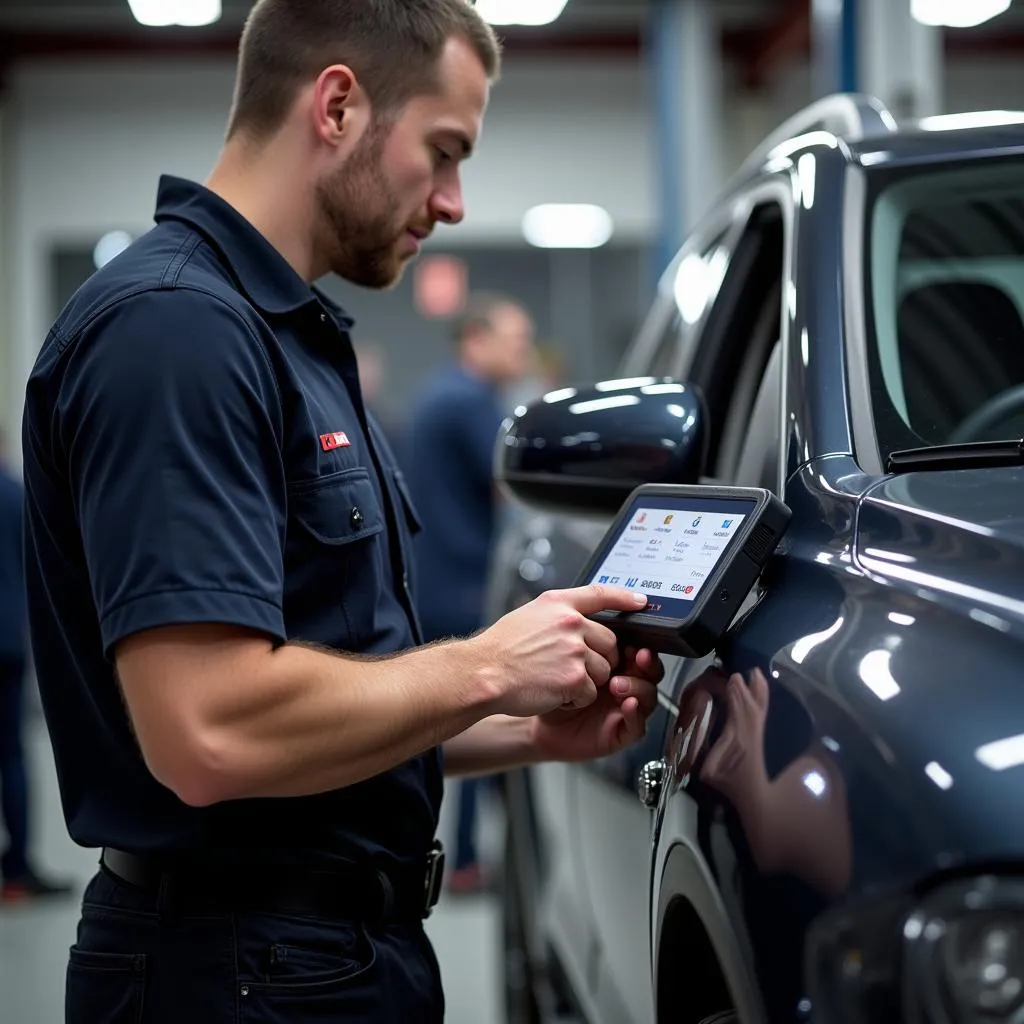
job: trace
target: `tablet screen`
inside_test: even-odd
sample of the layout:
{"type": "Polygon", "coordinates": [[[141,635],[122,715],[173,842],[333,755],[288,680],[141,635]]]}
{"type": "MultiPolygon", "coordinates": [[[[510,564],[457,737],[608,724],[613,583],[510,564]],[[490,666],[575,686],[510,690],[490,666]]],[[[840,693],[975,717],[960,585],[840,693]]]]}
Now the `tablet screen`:
{"type": "Polygon", "coordinates": [[[592,576],[591,582],[611,584],[644,593],[651,599],[646,614],[684,619],[716,568],[721,562],[745,519],[754,512],[755,502],[744,499],[663,498],[653,498],[650,506],[635,501],[592,576]]]}

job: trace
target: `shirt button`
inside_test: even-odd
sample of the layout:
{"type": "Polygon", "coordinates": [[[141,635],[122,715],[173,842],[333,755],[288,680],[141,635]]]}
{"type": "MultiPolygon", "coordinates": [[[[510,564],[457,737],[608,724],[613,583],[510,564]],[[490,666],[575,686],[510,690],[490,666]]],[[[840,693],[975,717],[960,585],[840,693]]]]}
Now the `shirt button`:
{"type": "Polygon", "coordinates": [[[354,507],[351,511],[350,516],[350,520],[353,527],[358,528],[364,523],[364,515],[358,507],[354,507]]]}

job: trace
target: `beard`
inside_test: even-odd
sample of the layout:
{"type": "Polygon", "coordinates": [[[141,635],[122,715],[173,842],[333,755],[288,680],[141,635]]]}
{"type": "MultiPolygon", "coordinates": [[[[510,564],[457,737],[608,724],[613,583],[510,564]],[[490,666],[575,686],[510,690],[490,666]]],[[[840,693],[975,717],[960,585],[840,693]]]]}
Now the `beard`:
{"type": "Polygon", "coordinates": [[[401,214],[401,203],[382,173],[381,159],[389,128],[384,125],[374,125],[345,165],[317,184],[316,198],[331,270],[344,279],[356,285],[378,290],[390,288],[400,280],[405,261],[398,251],[398,244],[405,237],[406,227],[401,214]]]}

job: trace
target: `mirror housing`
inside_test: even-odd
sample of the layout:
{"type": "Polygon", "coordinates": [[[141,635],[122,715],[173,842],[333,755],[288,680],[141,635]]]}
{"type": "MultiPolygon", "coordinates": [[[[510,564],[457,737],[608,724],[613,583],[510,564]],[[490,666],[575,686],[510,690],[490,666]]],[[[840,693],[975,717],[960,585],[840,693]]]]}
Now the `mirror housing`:
{"type": "Polygon", "coordinates": [[[520,407],[504,427],[497,443],[495,473],[499,486],[514,499],[536,510],[589,515],[615,513],[637,486],[647,483],[697,484],[704,471],[708,445],[708,418],[704,397],[698,388],[669,378],[648,377],[606,381],[585,389],[565,388],[550,393],[527,407],[520,407]]]}

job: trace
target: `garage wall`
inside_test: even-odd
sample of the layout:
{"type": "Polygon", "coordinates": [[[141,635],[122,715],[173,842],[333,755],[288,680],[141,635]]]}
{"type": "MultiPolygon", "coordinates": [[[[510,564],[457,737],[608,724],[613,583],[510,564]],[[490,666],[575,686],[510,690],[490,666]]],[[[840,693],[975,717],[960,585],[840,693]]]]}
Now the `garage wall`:
{"type": "MultiPolygon", "coordinates": [[[[15,428],[20,419],[22,385],[52,316],[50,257],[55,246],[88,246],[111,227],[138,232],[150,226],[156,179],[164,171],[204,179],[217,154],[226,120],[232,81],[231,61],[165,61],[145,64],[42,62],[15,68],[8,82],[0,167],[7,166],[0,240],[8,300],[0,309],[0,347],[8,352],[6,382],[0,372],[0,425],[15,428]]],[[[636,246],[653,237],[657,217],[654,151],[646,70],[630,59],[509,61],[501,86],[495,91],[480,153],[465,169],[468,221],[456,231],[439,233],[446,248],[518,242],[522,213],[535,203],[551,201],[592,201],[612,212],[620,244],[636,246]]],[[[727,167],[734,167],[778,121],[801,107],[810,93],[807,68],[795,65],[778,74],[770,91],[754,98],[729,84],[723,142],[727,167]]],[[[947,72],[948,109],[1024,106],[1024,65],[1010,60],[951,66],[947,72]]]]}

